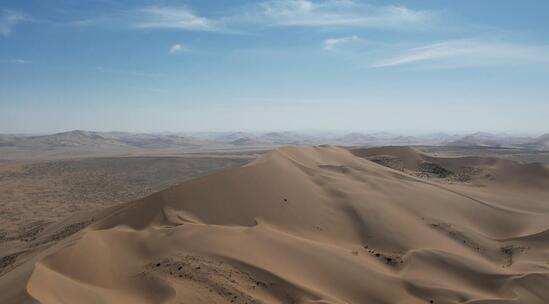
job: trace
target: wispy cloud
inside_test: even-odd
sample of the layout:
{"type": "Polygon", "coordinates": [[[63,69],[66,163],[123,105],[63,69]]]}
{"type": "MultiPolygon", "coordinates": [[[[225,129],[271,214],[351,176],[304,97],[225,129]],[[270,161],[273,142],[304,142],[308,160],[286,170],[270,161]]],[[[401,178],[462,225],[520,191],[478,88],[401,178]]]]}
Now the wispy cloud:
{"type": "Polygon", "coordinates": [[[216,16],[208,16],[202,15],[185,6],[149,6],[137,8],[117,16],[100,16],[71,22],[75,26],[100,26],[104,24],[110,25],[123,23],[131,28],[138,29],[165,29],[209,32],[236,33],[244,31],[249,31],[253,28],[295,27],[324,28],[332,27],[345,28],[374,28],[407,30],[432,28],[439,18],[439,12],[423,10],[415,10],[402,6],[375,6],[352,0],[269,0],[243,6],[234,10],[217,12],[216,16]]]}
{"type": "Polygon", "coordinates": [[[101,17],[90,18],[86,19],[76,20],[69,22],[68,24],[75,27],[83,27],[81,28],[87,27],[103,25],[112,23],[111,19],[104,16],[99,16],[101,17]]]}
{"type": "Polygon", "coordinates": [[[417,27],[424,27],[431,23],[436,18],[436,13],[432,11],[424,11],[414,10],[401,6],[376,6],[349,0],[325,0],[321,1],[301,0],[272,0],[258,4],[262,9],[260,16],[263,22],[269,22],[271,26],[331,27],[357,27],[380,28],[409,28],[413,25],[417,27]]]}
{"type": "Polygon", "coordinates": [[[481,41],[482,40],[452,40],[409,49],[402,51],[391,57],[379,60],[371,65],[371,67],[386,67],[408,65],[421,65],[430,64],[442,67],[466,67],[488,65],[499,65],[520,64],[536,62],[543,63],[549,63],[549,48],[546,46],[533,46],[509,43],[481,41]]]}
{"type": "Polygon", "coordinates": [[[136,28],[147,29],[175,29],[197,31],[218,31],[221,29],[216,26],[214,21],[204,17],[199,16],[189,9],[185,7],[161,7],[156,6],[152,7],[147,7],[136,10],[132,13],[132,26],[136,28]]]}
{"type": "Polygon", "coordinates": [[[0,62],[2,63],[13,64],[28,64],[32,63],[32,61],[18,58],[16,58],[14,59],[1,60],[0,62]]]}
{"type": "Polygon", "coordinates": [[[31,21],[30,17],[23,13],[17,10],[7,9],[0,9],[0,35],[5,37],[10,36],[16,26],[21,23],[31,21]]]}
{"type": "Polygon", "coordinates": [[[344,37],[325,39],[323,43],[324,47],[322,47],[326,50],[332,50],[338,46],[344,44],[346,44],[358,41],[361,39],[358,36],[354,35],[350,36],[344,37]]]}
{"type": "Polygon", "coordinates": [[[175,44],[171,46],[168,52],[171,54],[183,53],[184,52],[189,52],[190,50],[188,47],[182,44],[175,44]]]}
{"type": "Polygon", "coordinates": [[[146,77],[155,78],[163,76],[162,74],[151,73],[138,71],[134,70],[121,69],[102,66],[97,66],[92,68],[92,71],[97,72],[109,74],[126,76],[141,77],[146,77]]]}

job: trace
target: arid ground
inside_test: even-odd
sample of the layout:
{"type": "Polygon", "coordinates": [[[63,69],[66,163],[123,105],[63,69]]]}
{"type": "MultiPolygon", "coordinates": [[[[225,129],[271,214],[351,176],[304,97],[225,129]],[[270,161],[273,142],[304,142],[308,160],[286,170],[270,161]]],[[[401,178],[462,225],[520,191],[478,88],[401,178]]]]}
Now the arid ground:
{"type": "Polygon", "coordinates": [[[0,162],[0,241],[6,241],[23,238],[37,232],[48,224],[82,211],[91,211],[132,201],[188,180],[220,169],[242,165],[256,156],[252,154],[230,155],[192,155],[176,157],[107,157],[78,159],[5,162],[0,162]]]}
{"type": "Polygon", "coordinates": [[[546,235],[549,228],[549,172],[546,152],[522,149],[434,147],[393,147],[345,149],[333,146],[278,148],[272,152],[202,153],[173,156],[96,157],[62,159],[6,160],[0,163],[0,303],[530,303],[548,303],[549,295],[545,287],[549,282],[549,241],[546,235]]]}

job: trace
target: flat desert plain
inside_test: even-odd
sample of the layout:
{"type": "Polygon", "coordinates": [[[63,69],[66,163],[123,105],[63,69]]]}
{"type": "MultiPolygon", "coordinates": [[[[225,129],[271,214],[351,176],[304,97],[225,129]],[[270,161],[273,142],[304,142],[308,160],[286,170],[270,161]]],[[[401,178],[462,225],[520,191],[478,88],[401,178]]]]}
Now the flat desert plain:
{"type": "MultiPolygon", "coordinates": [[[[3,207],[2,223],[5,235],[1,250],[0,303],[386,303],[549,303],[549,169],[542,163],[526,163],[490,156],[467,156],[447,155],[441,151],[426,153],[412,147],[389,147],[349,150],[335,146],[326,145],[310,147],[282,147],[257,157],[242,158],[215,164],[213,160],[206,161],[210,170],[200,171],[198,178],[190,179],[187,170],[156,174],[142,181],[126,169],[117,169],[118,161],[101,159],[110,163],[100,169],[55,173],[57,169],[47,169],[41,178],[26,177],[29,168],[6,161],[2,166],[15,166],[2,179],[2,198],[17,201],[17,182],[38,191],[21,190],[22,201],[27,200],[28,213],[14,205],[3,207]],[[18,232],[33,211],[35,220],[45,222],[27,234],[18,232]],[[65,204],[58,213],[55,195],[65,204]],[[53,181],[52,194],[47,191],[46,181],[53,181]],[[48,205],[39,199],[42,195],[51,197],[48,205]],[[83,177],[80,173],[100,171],[83,177]],[[46,204],[36,210],[32,204],[46,204]],[[43,219],[49,208],[51,218],[43,219]]],[[[155,160],[144,169],[166,171],[177,167],[176,160],[155,160]]],[[[72,161],[72,166],[84,166],[88,161],[72,161]]]]}

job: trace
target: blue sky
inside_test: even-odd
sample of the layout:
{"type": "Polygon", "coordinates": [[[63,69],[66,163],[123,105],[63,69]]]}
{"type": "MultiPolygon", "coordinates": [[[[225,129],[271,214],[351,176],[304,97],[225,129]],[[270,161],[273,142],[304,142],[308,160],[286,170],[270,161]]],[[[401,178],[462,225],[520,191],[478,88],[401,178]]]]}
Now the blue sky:
{"type": "Polygon", "coordinates": [[[458,132],[483,131],[539,134],[549,130],[549,2],[500,0],[468,1],[408,1],[310,0],[220,1],[205,0],[173,1],[152,1],[3,0],[0,4],[0,132],[51,132],[75,129],[138,131],[295,130],[326,130],[419,132],[440,131],[458,132]]]}

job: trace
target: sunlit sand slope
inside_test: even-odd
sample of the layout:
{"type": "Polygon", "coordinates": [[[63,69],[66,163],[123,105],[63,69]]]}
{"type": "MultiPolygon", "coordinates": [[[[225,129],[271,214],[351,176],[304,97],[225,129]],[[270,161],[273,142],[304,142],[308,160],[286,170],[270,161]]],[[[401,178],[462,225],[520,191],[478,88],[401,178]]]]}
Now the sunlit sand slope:
{"type": "MultiPolygon", "coordinates": [[[[443,160],[450,169],[465,165],[490,168],[491,175],[480,184],[462,183],[444,183],[416,177],[381,165],[334,146],[303,148],[280,148],[244,167],[227,170],[181,184],[105,214],[83,231],[58,243],[39,258],[25,279],[27,298],[43,303],[361,303],[549,303],[549,174],[546,167],[480,158],[443,160]]],[[[404,149],[397,151],[408,167],[413,168],[430,156],[404,149]]]]}

